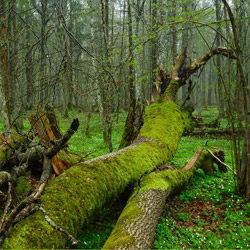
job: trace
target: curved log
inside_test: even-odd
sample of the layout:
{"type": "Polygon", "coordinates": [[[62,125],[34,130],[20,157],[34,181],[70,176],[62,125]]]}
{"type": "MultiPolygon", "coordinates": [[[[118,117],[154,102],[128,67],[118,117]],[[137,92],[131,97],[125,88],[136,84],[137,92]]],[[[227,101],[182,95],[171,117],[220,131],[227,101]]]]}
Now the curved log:
{"type": "MultiPolygon", "coordinates": [[[[151,249],[154,241],[154,235],[158,219],[162,213],[167,197],[172,193],[186,185],[193,174],[199,167],[206,172],[213,173],[214,169],[213,162],[217,162],[209,152],[205,151],[201,148],[196,153],[191,160],[187,163],[185,167],[179,170],[167,170],[158,172],[154,172],[143,178],[140,185],[131,197],[119,218],[110,236],[102,249],[151,249]]],[[[220,157],[224,151],[214,151],[213,153],[220,157]]]]}

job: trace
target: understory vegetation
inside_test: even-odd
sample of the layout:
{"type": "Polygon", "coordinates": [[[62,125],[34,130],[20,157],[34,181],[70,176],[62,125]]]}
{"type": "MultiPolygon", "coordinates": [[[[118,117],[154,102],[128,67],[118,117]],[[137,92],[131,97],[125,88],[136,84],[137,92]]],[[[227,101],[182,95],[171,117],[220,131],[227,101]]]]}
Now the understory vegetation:
{"type": "MultiPolygon", "coordinates": [[[[250,247],[250,203],[245,202],[241,197],[234,194],[235,185],[233,173],[229,170],[225,173],[216,172],[215,175],[205,175],[202,170],[198,170],[195,174],[193,179],[185,189],[167,202],[164,212],[159,220],[155,236],[154,246],[156,249],[173,248],[246,248],[250,247]]],[[[101,248],[111,232],[121,211],[124,201],[118,201],[109,207],[105,208],[93,219],[93,223],[83,228],[82,233],[79,237],[80,242],[78,249],[96,249],[101,248]]],[[[171,163],[176,168],[181,168],[194,154],[198,148],[202,147],[210,149],[217,148],[224,150],[226,154],[225,161],[226,165],[233,166],[232,162],[231,141],[229,136],[221,137],[210,135],[206,135],[202,137],[194,136],[186,136],[182,137],[177,153],[171,163]]],[[[98,113],[92,116],[90,128],[90,139],[84,136],[85,129],[84,124],[87,115],[82,114],[82,126],[72,139],[70,145],[70,150],[74,153],[78,153],[83,152],[89,159],[108,152],[108,146],[103,145],[102,140],[101,126],[99,122],[98,113]]],[[[112,136],[113,140],[114,148],[118,147],[126,114],[124,112],[120,117],[120,122],[113,125],[113,132],[112,136]]],[[[204,123],[212,122],[218,115],[216,108],[210,107],[203,110],[202,114],[204,123]]],[[[220,129],[224,129],[228,128],[228,123],[226,119],[220,119],[220,129]]],[[[66,119],[60,118],[60,123],[62,130],[67,128],[68,125],[66,119]]]]}
{"type": "MultiPolygon", "coordinates": [[[[202,170],[198,170],[187,187],[174,197],[170,198],[166,204],[164,211],[158,223],[155,236],[154,248],[158,249],[173,248],[198,248],[202,249],[207,248],[249,248],[250,244],[250,203],[245,202],[242,198],[234,193],[235,185],[233,173],[229,169],[227,173],[223,173],[216,171],[214,175],[205,175],[202,170]]],[[[89,137],[85,137],[86,131],[86,127],[87,113],[73,111],[69,114],[71,118],[78,117],[81,125],[70,141],[68,150],[74,154],[80,155],[84,161],[110,152],[108,146],[103,144],[102,129],[98,113],[93,113],[90,120],[89,137]]],[[[124,199],[108,205],[92,218],[92,223],[83,228],[81,234],[78,238],[80,242],[77,247],[79,249],[97,249],[101,248],[110,234],[127,200],[124,199]]],[[[210,135],[206,135],[202,137],[194,136],[183,136],[179,145],[178,151],[171,163],[175,168],[181,168],[194,154],[198,148],[203,147],[208,149],[217,148],[224,150],[226,154],[225,163],[232,167],[233,165],[232,160],[231,141],[229,136],[221,137],[210,135]]],[[[112,139],[114,148],[117,149],[120,141],[126,117],[126,112],[120,113],[119,122],[113,122],[112,139]]],[[[206,123],[212,122],[218,115],[216,108],[210,107],[203,110],[203,122],[206,123]]],[[[71,121],[58,113],[59,124],[62,132],[66,131],[71,121]]],[[[228,129],[228,123],[226,119],[220,119],[220,129],[228,129]]],[[[28,128],[28,122],[24,125],[28,128]]]]}

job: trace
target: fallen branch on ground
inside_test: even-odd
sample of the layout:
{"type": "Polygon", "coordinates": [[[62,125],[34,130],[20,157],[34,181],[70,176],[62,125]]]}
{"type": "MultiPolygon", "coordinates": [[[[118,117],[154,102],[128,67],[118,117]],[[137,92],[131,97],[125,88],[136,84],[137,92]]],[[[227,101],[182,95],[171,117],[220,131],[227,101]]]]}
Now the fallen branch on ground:
{"type": "MultiPolygon", "coordinates": [[[[19,217],[23,218],[30,214],[32,211],[31,205],[38,200],[47,184],[50,175],[52,158],[63,148],[65,144],[71,137],[79,127],[79,123],[78,119],[74,119],[70,127],[61,139],[55,141],[53,147],[48,149],[44,148],[42,149],[43,167],[43,171],[38,184],[34,191],[11,211],[5,220],[5,213],[1,220],[2,223],[0,233],[0,246],[2,245],[4,240],[8,236],[12,229],[15,224],[20,221],[19,217]]],[[[26,157],[22,158],[28,162],[30,157],[26,152],[26,157]]],[[[37,152],[33,153],[36,155],[30,158],[37,157],[37,152]]]]}

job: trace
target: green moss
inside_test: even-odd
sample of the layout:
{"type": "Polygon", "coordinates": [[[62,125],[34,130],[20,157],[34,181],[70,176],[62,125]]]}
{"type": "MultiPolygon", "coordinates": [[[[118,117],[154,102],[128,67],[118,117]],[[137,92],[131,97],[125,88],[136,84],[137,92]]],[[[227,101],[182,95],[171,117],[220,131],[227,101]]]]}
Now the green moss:
{"type": "Polygon", "coordinates": [[[184,126],[182,114],[180,110],[178,105],[172,102],[166,101],[162,103],[154,103],[147,109],[145,114],[144,125],[141,130],[139,136],[144,136],[152,139],[167,147],[174,154],[178,145],[179,141],[184,130],[184,126]]]}
{"type": "Polygon", "coordinates": [[[169,97],[172,100],[174,100],[179,89],[181,85],[180,81],[174,80],[172,80],[169,85],[164,94],[164,98],[168,99],[169,97]]]}
{"type": "Polygon", "coordinates": [[[192,113],[191,113],[188,111],[183,111],[182,114],[182,118],[185,129],[186,132],[190,133],[194,130],[194,126],[195,127],[193,122],[191,118],[192,113]]]}
{"type": "Polygon", "coordinates": [[[5,161],[10,158],[11,154],[12,155],[14,151],[11,147],[7,146],[6,146],[0,150],[0,159],[5,161]]]}
{"type": "Polygon", "coordinates": [[[59,156],[62,160],[67,162],[67,161],[71,163],[72,165],[78,163],[80,158],[80,157],[77,156],[70,153],[65,153],[59,152],[58,154],[59,156]]]}
{"type": "Polygon", "coordinates": [[[22,196],[20,195],[26,194],[31,190],[31,186],[30,185],[26,179],[26,177],[24,176],[20,176],[17,181],[17,185],[16,185],[15,189],[17,196],[22,196]]]}
{"type": "Polygon", "coordinates": [[[117,246],[124,248],[134,248],[136,243],[136,242],[135,238],[131,235],[129,234],[128,230],[126,230],[125,226],[133,223],[135,219],[144,214],[144,213],[138,205],[139,205],[139,201],[136,196],[136,198],[135,199],[131,198],[129,202],[127,204],[119,218],[114,229],[111,234],[108,241],[107,241],[103,247],[103,249],[112,249],[116,247],[117,246]]]}
{"type": "Polygon", "coordinates": [[[130,235],[127,231],[120,231],[118,228],[117,230],[112,232],[109,238],[110,239],[109,242],[105,243],[103,247],[103,249],[115,249],[117,245],[118,245],[125,249],[129,249],[134,247],[136,243],[136,241],[134,237],[130,235]]]}
{"type": "Polygon", "coordinates": [[[156,172],[152,173],[146,177],[142,179],[141,184],[140,192],[144,190],[153,189],[159,189],[163,191],[165,191],[168,189],[172,190],[181,187],[188,182],[192,174],[191,172],[182,172],[177,170],[171,171],[173,170],[165,170],[167,171],[156,172]]]}
{"type": "Polygon", "coordinates": [[[0,161],[5,161],[10,158],[16,149],[20,148],[20,145],[23,145],[19,142],[24,142],[24,141],[23,137],[15,135],[11,135],[11,140],[8,145],[6,145],[0,149],[0,161]]]}

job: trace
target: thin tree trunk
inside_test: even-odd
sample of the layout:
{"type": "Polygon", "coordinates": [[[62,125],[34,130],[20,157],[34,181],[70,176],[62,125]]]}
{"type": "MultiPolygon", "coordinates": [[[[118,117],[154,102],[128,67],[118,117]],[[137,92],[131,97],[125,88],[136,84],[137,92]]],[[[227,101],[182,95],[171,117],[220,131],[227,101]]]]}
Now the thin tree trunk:
{"type": "Polygon", "coordinates": [[[9,126],[11,122],[11,115],[10,102],[9,83],[8,62],[7,41],[8,31],[6,25],[7,16],[6,9],[6,2],[5,0],[1,0],[0,4],[1,34],[1,38],[2,44],[1,48],[2,48],[1,54],[2,68],[2,72],[1,77],[2,75],[3,93],[3,98],[4,96],[3,103],[5,100],[5,104],[3,104],[4,120],[4,127],[5,129],[9,128],[9,126]],[[6,114],[8,119],[6,120],[5,114],[6,114]],[[4,106],[5,107],[7,108],[5,110],[4,106]]]}

